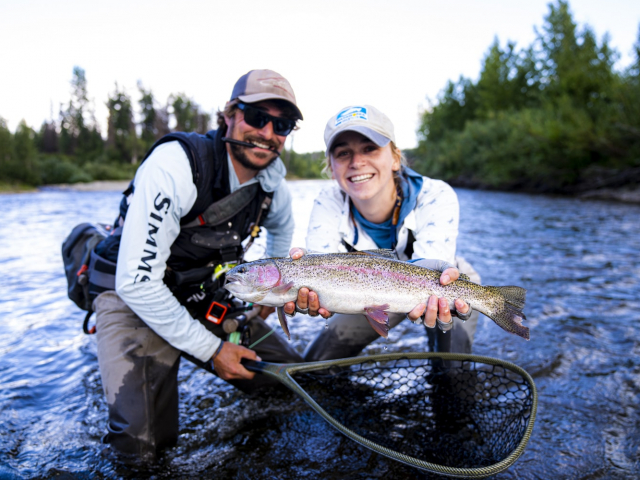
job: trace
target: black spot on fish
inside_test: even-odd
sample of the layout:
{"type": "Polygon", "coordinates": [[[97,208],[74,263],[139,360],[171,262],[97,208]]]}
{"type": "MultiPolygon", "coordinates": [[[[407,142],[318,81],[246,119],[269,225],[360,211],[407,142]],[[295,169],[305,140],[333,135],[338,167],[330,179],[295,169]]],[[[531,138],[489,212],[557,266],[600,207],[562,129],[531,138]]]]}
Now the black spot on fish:
{"type": "Polygon", "coordinates": [[[432,204],[436,203],[436,199],[434,199],[427,205],[434,205],[432,204]]]}
{"type": "Polygon", "coordinates": [[[426,226],[427,227],[435,226],[435,222],[431,221],[433,222],[429,222],[426,226]]]}
{"type": "Polygon", "coordinates": [[[451,224],[452,222],[453,224],[454,218],[453,217],[447,222],[451,224]]]}

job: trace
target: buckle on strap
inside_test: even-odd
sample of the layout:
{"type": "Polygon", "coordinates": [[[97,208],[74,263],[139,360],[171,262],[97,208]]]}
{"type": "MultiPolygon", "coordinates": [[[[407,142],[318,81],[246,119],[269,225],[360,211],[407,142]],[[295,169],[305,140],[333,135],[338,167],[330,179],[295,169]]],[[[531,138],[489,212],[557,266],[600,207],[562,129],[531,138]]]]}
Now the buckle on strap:
{"type": "Polygon", "coordinates": [[[205,316],[207,320],[217,325],[221,324],[227,312],[228,307],[217,302],[213,301],[210,306],[205,316]]]}

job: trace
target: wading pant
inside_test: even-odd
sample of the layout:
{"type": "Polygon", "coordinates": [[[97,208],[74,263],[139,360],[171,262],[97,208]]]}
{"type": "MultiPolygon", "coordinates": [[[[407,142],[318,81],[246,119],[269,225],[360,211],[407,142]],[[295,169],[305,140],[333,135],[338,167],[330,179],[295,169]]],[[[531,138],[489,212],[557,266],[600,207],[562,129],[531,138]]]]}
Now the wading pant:
{"type": "MultiPolygon", "coordinates": [[[[175,444],[178,437],[178,372],[181,355],[187,355],[173,347],[145,324],[120,298],[114,290],[101,293],[94,301],[93,308],[96,313],[97,343],[99,367],[109,412],[108,432],[102,440],[121,453],[133,454],[145,461],[154,461],[160,449],[175,444]]],[[[284,363],[302,362],[302,358],[279,334],[272,334],[257,345],[254,349],[263,360],[284,363]]],[[[266,376],[256,375],[254,380],[230,381],[234,385],[247,392],[279,383],[274,380],[267,382],[266,376]]],[[[249,326],[254,342],[271,330],[261,318],[253,318],[249,326]]],[[[212,372],[209,365],[193,359],[199,365],[212,372]]]]}
{"type": "MultiPolygon", "coordinates": [[[[328,320],[328,328],[322,331],[307,347],[304,353],[304,360],[308,362],[352,357],[357,355],[368,345],[380,337],[372,328],[364,315],[352,315],[336,314],[328,320]]],[[[442,332],[438,327],[432,328],[425,328],[429,338],[429,350],[435,352],[471,353],[473,340],[475,334],[479,313],[475,310],[468,321],[464,322],[457,318],[453,318],[454,324],[453,328],[447,332],[442,332]]],[[[480,283],[480,277],[470,264],[462,257],[456,257],[457,265],[460,272],[468,275],[473,282],[480,283]]],[[[393,328],[407,317],[403,314],[389,314],[389,327],[393,328]]]]}

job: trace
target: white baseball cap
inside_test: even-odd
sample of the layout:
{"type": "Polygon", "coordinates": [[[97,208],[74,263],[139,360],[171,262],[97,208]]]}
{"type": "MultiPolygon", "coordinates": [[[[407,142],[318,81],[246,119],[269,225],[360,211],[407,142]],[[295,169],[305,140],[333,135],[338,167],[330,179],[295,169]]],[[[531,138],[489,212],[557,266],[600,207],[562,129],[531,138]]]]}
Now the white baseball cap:
{"type": "Polygon", "coordinates": [[[328,121],[325,130],[324,137],[326,148],[326,155],[329,156],[332,145],[339,135],[346,131],[353,131],[363,135],[380,147],[384,147],[391,141],[395,142],[394,128],[392,123],[388,117],[375,107],[368,105],[361,105],[359,106],[349,106],[342,109],[328,121]]]}

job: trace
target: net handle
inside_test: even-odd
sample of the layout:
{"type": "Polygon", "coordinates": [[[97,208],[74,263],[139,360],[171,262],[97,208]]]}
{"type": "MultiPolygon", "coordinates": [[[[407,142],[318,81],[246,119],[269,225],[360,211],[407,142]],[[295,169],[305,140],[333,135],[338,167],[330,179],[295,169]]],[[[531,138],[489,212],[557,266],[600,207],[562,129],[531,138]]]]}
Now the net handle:
{"type": "Polygon", "coordinates": [[[366,356],[316,362],[287,364],[279,364],[242,359],[241,363],[250,371],[266,374],[276,379],[304,399],[306,403],[332,426],[349,438],[361,445],[380,454],[410,466],[442,475],[461,478],[482,478],[496,474],[508,468],[522,455],[532,432],[535,420],[537,408],[537,391],[533,379],[525,370],[510,362],[488,357],[465,354],[429,352],[431,353],[398,353],[366,356]],[[344,367],[369,362],[380,362],[407,359],[431,359],[438,358],[443,360],[482,363],[503,367],[517,373],[523,377],[530,386],[532,394],[531,414],[524,434],[518,445],[507,458],[491,466],[475,468],[462,468],[450,467],[431,463],[394,451],[369,440],[357,434],[343,425],[330,415],[292,378],[291,374],[324,369],[336,366],[344,367]]]}

